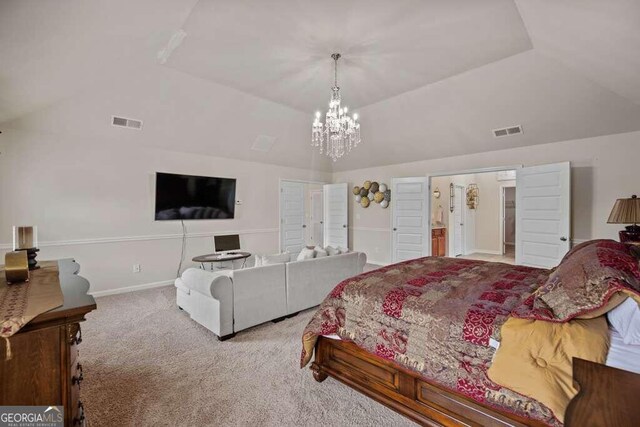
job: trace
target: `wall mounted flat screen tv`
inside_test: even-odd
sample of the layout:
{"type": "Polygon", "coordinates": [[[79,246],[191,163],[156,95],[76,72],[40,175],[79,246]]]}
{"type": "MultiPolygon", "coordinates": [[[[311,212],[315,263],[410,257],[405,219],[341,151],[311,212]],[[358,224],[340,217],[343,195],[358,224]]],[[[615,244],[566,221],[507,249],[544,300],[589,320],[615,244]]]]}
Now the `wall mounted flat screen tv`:
{"type": "Polygon", "coordinates": [[[156,177],[155,212],[155,220],[161,221],[166,220],[197,220],[220,219],[234,219],[235,207],[236,179],[173,174],[157,172],[156,177]]]}

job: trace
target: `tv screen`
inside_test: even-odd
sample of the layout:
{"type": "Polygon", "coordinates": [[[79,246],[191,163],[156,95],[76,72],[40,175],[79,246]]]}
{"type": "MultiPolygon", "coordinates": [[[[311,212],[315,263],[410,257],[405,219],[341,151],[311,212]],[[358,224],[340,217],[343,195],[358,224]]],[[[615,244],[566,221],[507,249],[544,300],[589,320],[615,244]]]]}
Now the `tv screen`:
{"type": "Polygon", "coordinates": [[[234,219],[235,205],[235,196],[236,180],[228,178],[207,177],[156,172],[155,219],[160,221],[165,220],[194,220],[217,219],[234,219]]]}

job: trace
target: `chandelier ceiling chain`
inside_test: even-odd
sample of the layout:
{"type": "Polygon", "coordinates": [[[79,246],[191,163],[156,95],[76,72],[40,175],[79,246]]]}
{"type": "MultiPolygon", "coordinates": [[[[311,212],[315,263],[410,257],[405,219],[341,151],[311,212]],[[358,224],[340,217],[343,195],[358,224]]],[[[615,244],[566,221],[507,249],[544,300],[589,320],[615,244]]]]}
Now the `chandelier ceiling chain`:
{"type": "Polygon", "coordinates": [[[311,145],[319,148],[320,153],[328,156],[334,161],[348,153],[360,143],[360,125],[357,121],[358,115],[349,116],[347,107],[341,107],[341,99],[340,90],[338,83],[337,63],[341,56],[338,52],[331,55],[334,62],[334,84],[328,110],[325,116],[325,123],[320,122],[321,113],[317,111],[312,128],[312,140],[311,145]]]}

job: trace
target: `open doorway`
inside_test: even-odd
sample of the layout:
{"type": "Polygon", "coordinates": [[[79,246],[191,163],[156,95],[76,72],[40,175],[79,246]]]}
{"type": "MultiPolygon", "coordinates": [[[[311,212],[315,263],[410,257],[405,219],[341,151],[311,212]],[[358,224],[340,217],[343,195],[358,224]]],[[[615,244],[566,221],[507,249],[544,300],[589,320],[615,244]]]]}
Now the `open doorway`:
{"type": "Polygon", "coordinates": [[[502,205],[502,255],[515,259],[515,243],[516,221],[516,186],[503,186],[501,195],[502,205]]]}
{"type": "Polygon", "coordinates": [[[515,264],[515,170],[495,171],[436,176],[431,176],[431,205],[432,255],[502,262],[515,264]]]}

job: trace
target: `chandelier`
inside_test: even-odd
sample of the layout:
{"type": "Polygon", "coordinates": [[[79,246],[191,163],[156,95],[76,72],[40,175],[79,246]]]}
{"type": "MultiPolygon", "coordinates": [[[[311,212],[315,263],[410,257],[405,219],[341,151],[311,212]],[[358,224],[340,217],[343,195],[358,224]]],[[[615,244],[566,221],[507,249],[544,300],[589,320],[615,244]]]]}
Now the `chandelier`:
{"type": "Polygon", "coordinates": [[[358,115],[349,116],[347,106],[341,107],[341,102],[340,89],[337,83],[337,64],[338,60],[341,56],[338,52],[331,55],[334,61],[334,84],[328,111],[326,112],[324,125],[320,120],[322,114],[317,111],[312,128],[312,139],[311,146],[318,147],[321,154],[325,153],[334,161],[348,153],[360,143],[360,125],[357,121],[358,115]]]}

